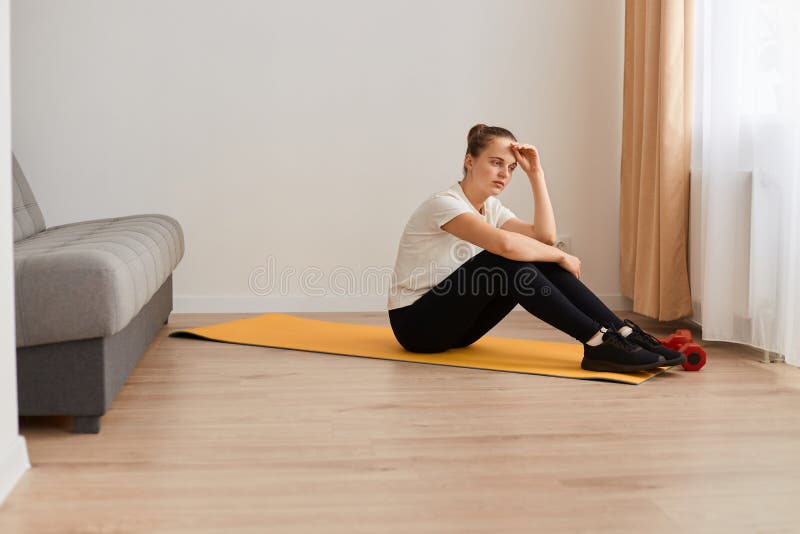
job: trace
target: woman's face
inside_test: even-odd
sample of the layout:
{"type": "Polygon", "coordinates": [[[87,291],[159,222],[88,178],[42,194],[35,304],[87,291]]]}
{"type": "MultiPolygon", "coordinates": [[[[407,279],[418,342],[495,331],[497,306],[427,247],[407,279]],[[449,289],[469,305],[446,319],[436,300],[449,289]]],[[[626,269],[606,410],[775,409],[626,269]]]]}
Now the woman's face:
{"type": "Polygon", "coordinates": [[[499,194],[509,183],[513,172],[517,165],[516,161],[510,146],[513,140],[506,138],[494,138],[488,146],[475,158],[468,154],[465,158],[465,164],[469,172],[471,164],[472,181],[490,195],[499,194]]]}

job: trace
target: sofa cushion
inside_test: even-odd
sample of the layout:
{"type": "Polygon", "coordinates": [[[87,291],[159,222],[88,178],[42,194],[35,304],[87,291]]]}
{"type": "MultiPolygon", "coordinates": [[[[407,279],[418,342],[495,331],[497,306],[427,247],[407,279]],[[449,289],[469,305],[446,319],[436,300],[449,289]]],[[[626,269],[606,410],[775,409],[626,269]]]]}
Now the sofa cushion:
{"type": "Polygon", "coordinates": [[[183,256],[184,246],[182,229],[175,219],[162,215],[138,215],[134,216],[89,221],[53,227],[15,244],[16,337],[18,347],[107,336],[122,330],[143,307],[167,279],[183,256]]]}
{"type": "Polygon", "coordinates": [[[45,223],[43,215],[29,185],[15,156],[12,153],[13,179],[13,204],[14,238],[15,242],[29,237],[42,231],[45,229],[45,223]]]}

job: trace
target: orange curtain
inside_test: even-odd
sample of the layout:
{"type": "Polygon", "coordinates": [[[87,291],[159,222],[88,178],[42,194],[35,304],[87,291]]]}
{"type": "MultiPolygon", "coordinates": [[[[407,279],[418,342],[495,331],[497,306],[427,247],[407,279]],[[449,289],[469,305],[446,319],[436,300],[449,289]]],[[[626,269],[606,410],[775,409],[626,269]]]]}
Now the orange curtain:
{"type": "Polygon", "coordinates": [[[624,295],[633,299],[633,311],[664,321],[686,317],[692,313],[687,261],[692,104],[694,0],[626,0],[620,216],[620,260],[621,288],[624,295]]]}

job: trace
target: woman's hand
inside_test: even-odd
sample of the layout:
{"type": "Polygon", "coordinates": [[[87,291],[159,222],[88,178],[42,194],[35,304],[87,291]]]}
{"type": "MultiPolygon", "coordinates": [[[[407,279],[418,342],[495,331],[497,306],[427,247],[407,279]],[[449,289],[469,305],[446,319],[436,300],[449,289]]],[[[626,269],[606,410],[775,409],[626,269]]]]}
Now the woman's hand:
{"type": "Polygon", "coordinates": [[[576,278],[580,278],[581,274],[581,261],[576,257],[566,253],[562,257],[558,262],[559,266],[576,276],[576,278]]]}
{"type": "Polygon", "coordinates": [[[542,170],[540,158],[537,149],[532,145],[513,142],[509,145],[516,160],[525,173],[529,175],[534,172],[542,170]]]}

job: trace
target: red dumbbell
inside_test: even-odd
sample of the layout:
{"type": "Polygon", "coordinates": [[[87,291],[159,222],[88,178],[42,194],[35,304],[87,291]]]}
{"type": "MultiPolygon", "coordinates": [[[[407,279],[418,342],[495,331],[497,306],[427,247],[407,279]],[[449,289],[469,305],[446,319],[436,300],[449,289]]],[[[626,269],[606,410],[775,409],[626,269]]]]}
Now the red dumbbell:
{"type": "Polygon", "coordinates": [[[686,360],[681,366],[687,371],[698,371],[706,364],[706,354],[703,348],[698,343],[687,343],[677,350],[686,356],[686,360]]]}
{"type": "Polygon", "coordinates": [[[659,339],[662,345],[674,350],[678,350],[682,346],[686,344],[691,343],[693,339],[691,331],[687,329],[678,329],[666,339],[659,339]]]}
{"type": "Polygon", "coordinates": [[[685,355],[687,360],[681,366],[687,371],[698,371],[706,364],[706,354],[703,348],[699,344],[694,343],[691,331],[687,329],[678,329],[666,339],[659,339],[662,345],[677,351],[685,355]]]}

